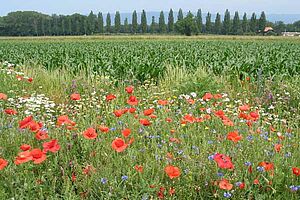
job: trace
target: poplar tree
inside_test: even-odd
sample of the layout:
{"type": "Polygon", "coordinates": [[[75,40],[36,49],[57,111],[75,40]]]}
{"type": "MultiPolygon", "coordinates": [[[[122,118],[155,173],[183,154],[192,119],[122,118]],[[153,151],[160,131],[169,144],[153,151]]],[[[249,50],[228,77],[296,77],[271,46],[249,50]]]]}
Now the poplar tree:
{"type": "Polygon", "coordinates": [[[147,21],[146,14],[145,10],[142,11],[141,20],[141,25],[142,33],[147,33],[147,21]]]}
{"type": "Polygon", "coordinates": [[[219,13],[216,14],[215,25],[214,32],[217,34],[221,34],[222,28],[222,26],[221,17],[219,13]]]}
{"type": "Polygon", "coordinates": [[[104,31],[104,27],[103,16],[101,12],[99,12],[98,15],[98,29],[99,33],[103,33],[104,31]]]}
{"type": "Polygon", "coordinates": [[[258,22],[258,26],[259,30],[263,32],[266,26],[266,16],[264,10],[261,14],[261,15],[258,22]]]}
{"type": "Polygon", "coordinates": [[[107,14],[106,23],[106,31],[107,33],[111,33],[111,18],[110,13],[107,14]]]}
{"type": "Polygon", "coordinates": [[[170,9],[168,19],[168,31],[169,33],[174,31],[174,16],[173,11],[174,10],[170,9]]]}
{"type": "Polygon", "coordinates": [[[211,33],[212,27],[211,19],[211,15],[208,11],[206,18],[206,33],[211,33]]]}
{"type": "Polygon", "coordinates": [[[258,32],[257,31],[257,22],[256,15],[257,14],[253,13],[250,20],[250,31],[254,33],[258,32]]]}
{"type": "Polygon", "coordinates": [[[136,13],[135,9],[132,15],[132,33],[137,33],[138,29],[137,15],[137,11],[136,13]]]}
{"type": "Polygon", "coordinates": [[[248,22],[247,15],[245,12],[243,18],[242,23],[242,27],[243,33],[247,33],[249,28],[248,27],[248,22]]]}
{"type": "Polygon", "coordinates": [[[223,34],[227,35],[230,34],[231,26],[230,15],[230,13],[227,8],[224,15],[223,28],[223,34]]]}
{"type": "Polygon", "coordinates": [[[183,18],[183,12],[181,8],[180,8],[178,12],[177,21],[183,20],[184,16],[183,18]]]}
{"type": "Polygon", "coordinates": [[[152,20],[150,28],[150,32],[153,34],[154,32],[155,34],[156,28],[155,16],[152,16],[152,20]]]}
{"type": "Polygon", "coordinates": [[[232,33],[236,35],[239,34],[240,28],[240,20],[238,12],[236,10],[233,20],[232,33]]]}
{"type": "Polygon", "coordinates": [[[160,12],[159,23],[159,32],[161,33],[165,33],[166,31],[166,27],[164,15],[163,11],[160,12]]]}
{"type": "Polygon", "coordinates": [[[127,33],[129,32],[129,27],[128,18],[125,18],[124,23],[124,32],[127,33]]]}
{"type": "Polygon", "coordinates": [[[203,32],[203,26],[202,13],[201,9],[198,9],[196,19],[197,28],[197,32],[199,33],[203,32]]]}
{"type": "Polygon", "coordinates": [[[120,33],[121,27],[121,18],[120,13],[118,10],[115,15],[115,19],[114,20],[115,24],[114,25],[114,29],[116,33],[120,33]]]}

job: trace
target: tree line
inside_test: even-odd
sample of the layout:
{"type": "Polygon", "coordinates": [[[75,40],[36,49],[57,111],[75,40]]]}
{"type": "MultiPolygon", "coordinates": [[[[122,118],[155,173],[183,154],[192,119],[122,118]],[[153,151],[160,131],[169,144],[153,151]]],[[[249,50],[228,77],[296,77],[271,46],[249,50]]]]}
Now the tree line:
{"type": "Polygon", "coordinates": [[[284,31],[300,31],[300,21],[290,24],[285,24],[281,22],[272,23],[267,21],[265,12],[262,12],[259,16],[254,12],[248,20],[247,13],[243,14],[242,19],[237,10],[232,17],[228,9],[226,10],[223,18],[218,12],[213,20],[211,13],[207,13],[204,21],[201,9],[198,10],[195,16],[190,10],[184,17],[182,9],[179,9],[176,20],[173,10],[171,8],[166,19],[165,13],[161,10],[158,20],[152,15],[151,23],[147,24],[147,17],[145,9],[141,14],[140,23],[138,23],[138,15],[136,11],[133,12],[131,22],[126,17],[123,22],[119,11],[115,13],[113,23],[111,13],[107,13],[104,21],[103,13],[94,14],[92,11],[87,16],[76,13],[72,15],[58,15],[54,14],[50,16],[42,13],[31,11],[20,11],[8,13],[5,17],[0,17],[0,35],[7,36],[42,36],[65,35],[81,35],[104,34],[118,34],[122,33],[133,34],[144,34],[148,33],[155,34],[183,34],[187,35],[198,34],[211,34],[234,35],[252,35],[262,33],[266,26],[271,26],[278,34],[284,31]]]}

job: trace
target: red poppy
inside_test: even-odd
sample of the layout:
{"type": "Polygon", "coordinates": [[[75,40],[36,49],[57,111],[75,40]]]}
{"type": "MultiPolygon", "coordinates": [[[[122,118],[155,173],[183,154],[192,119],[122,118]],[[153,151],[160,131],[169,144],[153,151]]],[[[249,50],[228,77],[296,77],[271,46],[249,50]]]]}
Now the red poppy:
{"type": "Polygon", "coordinates": [[[7,160],[0,158],[0,170],[3,170],[8,164],[7,160]]]}
{"type": "Polygon", "coordinates": [[[129,86],[125,88],[125,90],[128,94],[132,94],[134,90],[134,87],[133,86],[129,86]]]}
{"type": "Polygon", "coordinates": [[[112,94],[108,94],[106,97],[106,101],[110,101],[116,98],[116,96],[112,94]]]}
{"type": "Polygon", "coordinates": [[[139,165],[136,165],[135,168],[135,170],[141,173],[143,172],[143,166],[139,165]]]}
{"type": "Polygon", "coordinates": [[[19,127],[20,129],[24,129],[28,127],[30,123],[33,119],[33,117],[31,116],[29,116],[23,119],[23,120],[19,122],[19,127]]]}
{"type": "Polygon", "coordinates": [[[32,160],[32,156],[30,152],[28,151],[23,151],[25,152],[20,152],[16,158],[14,162],[16,165],[17,165],[28,162],[32,160]]]}
{"type": "Polygon", "coordinates": [[[74,126],[76,125],[76,123],[70,120],[68,116],[66,115],[61,115],[63,116],[59,116],[57,122],[57,126],[67,125],[74,126]]]}
{"type": "Polygon", "coordinates": [[[47,131],[45,131],[41,130],[37,132],[35,136],[36,139],[39,140],[45,140],[49,138],[48,133],[47,135],[47,131]]]}
{"type": "Polygon", "coordinates": [[[112,143],[112,147],[115,151],[120,152],[124,151],[127,147],[128,146],[122,138],[116,138],[112,143]]]}
{"type": "Polygon", "coordinates": [[[114,114],[116,117],[121,117],[123,114],[123,110],[116,110],[115,109],[114,114]]]}
{"type": "Polygon", "coordinates": [[[131,113],[135,113],[136,109],[134,108],[129,108],[129,112],[131,113]]]}
{"type": "Polygon", "coordinates": [[[234,126],[234,124],[231,120],[227,118],[227,119],[222,120],[223,124],[226,126],[234,126]]]}
{"type": "Polygon", "coordinates": [[[274,164],[273,163],[262,161],[264,162],[261,162],[257,165],[264,168],[266,170],[264,171],[269,171],[274,170],[274,164]]]}
{"type": "Polygon", "coordinates": [[[44,147],[43,151],[45,152],[49,151],[53,153],[54,153],[60,150],[60,145],[58,144],[58,140],[54,139],[49,142],[47,142],[43,143],[43,149],[44,147]]]}
{"type": "Polygon", "coordinates": [[[214,155],[214,159],[217,163],[219,168],[226,169],[234,169],[234,166],[230,158],[231,157],[225,156],[227,155],[216,153],[218,154],[214,155]]]}
{"type": "Polygon", "coordinates": [[[7,98],[8,98],[6,94],[2,93],[0,93],[0,100],[7,100],[7,98]]]}
{"type": "Polygon", "coordinates": [[[242,139],[242,136],[238,134],[238,131],[233,131],[235,132],[229,132],[227,136],[227,139],[232,141],[236,143],[242,139]]]}
{"type": "Polygon", "coordinates": [[[215,111],[214,114],[218,117],[222,119],[224,118],[222,117],[226,115],[225,114],[223,110],[217,110],[219,111],[215,111]]]}
{"type": "Polygon", "coordinates": [[[31,149],[31,146],[27,144],[24,144],[20,146],[20,148],[22,151],[26,151],[31,149]]]}
{"type": "Polygon", "coordinates": [[[299,176],[300,176],[300,168],[294,167],[292,169],[294,175],[299,176]]]}
{"type": "Polygon", "coordinates": [[[89,165],[87,165],[83,170],[83,174],[87,175],[91,175],[92,172],[95,172],[95,168],[93,166],[89,165]]]}
{"type": "Polygon", "coordinates": [[[85,132],[84,130],[83,136],[87,139],[96,139],[97,138],[97,134],[95,129],[93,128],[88,128],[85,132]]]}
{"type": "Polygon", "coordinates": [[[144,112],[143,112],[145,116],[149,116],[149,115],[153,114],[154,110],[155,109],[152,108],[144,110],[144,112]]]}
{"type": "Polygon", "coordinates": [[[145,126],[150,126],[151,124],[151,122],[147,119],[141,119],[139,120],[140,124],[141,124],[145,126]]]}
{"type": "Polygon", "coordinates": [[[250,109],[249,105],[245,104],[246,105],[239,106],[239,110],[243,112],[245,111],[249,111],[250,109]]]}
{"type": "Polygon", "coordinates": [[[175,194],[175,188],[173,187],[172,186],[169,190],[169,195],[172,196],[175,194]]]}
{"type": "Polygon", "coordinates": [[[130,96],[128,100],[127,101],[128,104],[133,106],[138,104],[138,100],[137,99],[135,96],[130,96]]]}
{"type": "Polygon", "coordinates": [[[216,94],[212,96],[214,97],[212,98],[217,99],[221,99],[223,97],[222,94],[216,94]]]}
{"type": "Polygon", "coordinates": [[[76,93],[72,94],[71,93],[70,99],[71,97],[71,100],[77,101],[81,99],[80,94],[76,93]]]}
{"type": "Polygon", "coordinates": [[[157,104],[158,102],[158,104],[163,106],[168,104],[168,100],[158,100],[157,104]]]}
{"type": "Polygon", "coordinates": [[[250,112],[250,115],[253,121],[255,121],[259,119],[259,113],[257,112],[250,112]]]}
{"type": "Polygon", "coordinates": [[[188,114],[183,117],[183,122],[185,122],[194,123],[196,119],[195,117],[190,114],[188,114]]]}
{"type": "Polygon", "coordinates": [[[109,127],[101,125],[100,124],[99,129],[100,131],[105,133],[109,132],[109,127]]]}
{"type": "Polygon", "coordinates": [[[205,94],[202,98],[203,100],[208,101],[213,98],[213,95],[210,93],[205,93],[205,94]]]}
{"type": "Polygon", "coordinates": [[[33,160],[34,164],[39,164],[46,160],[47,157],[45,153],[40,149],[33,149],[30,153],[32,157],[32,162],[33,160]]]}
{"type": "Polygon", "coordinates": [[[231,190],[233,188],[233,184],[232,184],[226,179],[222,179],[219,183],[219,188],[225,190],[231,190]]]}
{"type": "Polygon", "coordinates": [[[260,183],[258,179],[255,179],[253,182],[253,184],[258,185],[260,183]]]}
{"type": "Polygon", "coordinates": [[[129,136],[131,134],[131,130],[127,128],[127,129],[122,130],[122,134],[125,138],[129,136]]]}
{"type": "Polygon", "coordinates": [[[238,187],[241,189],[244,189],[246,185],[245,184],[243,181],[242,183],[240,183],[238,187]]]}
{"type": "Polygon", "coordinates": [[[165,172],[169,177],[171,179],[179,177],[181,174],[180,169],[177,167],[170,165],[169,165],[165,167],[165,172]]]}
{"type": "Polygon", "coordinates": [[[166,122],[171,123],[173,120],[170,118],[166,118],[166,122]]]}
{"type": "Polygon", "coordinates": [[[276,152],[280,152],[282,147],[282,144],[276,144],[275,143],[274,148],[276,152]]]}
{"type": "Polygon", "coordinates": [[[5,109],[4,112],[8,115],[16,115],[17,113],[17,111],[13,109],[5,109]]]}
{"type": "Polygon", "coordinates": [[[28,127],[30,131],[35,132],[39,131],[43,126],[43,124],[39,122],[40,123],[34,122],[36,121],[32,121],[28,123],[28,127]]]}

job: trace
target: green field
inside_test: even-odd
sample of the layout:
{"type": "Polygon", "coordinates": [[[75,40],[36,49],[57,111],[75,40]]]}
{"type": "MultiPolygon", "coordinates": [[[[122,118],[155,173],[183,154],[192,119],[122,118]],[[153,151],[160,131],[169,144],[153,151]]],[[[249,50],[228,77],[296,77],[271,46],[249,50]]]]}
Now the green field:
{"type": "Polygon", "coordinates": [[[268,37],[198,36],[191,37],[173,36],[96,36],[92,37],[44,37],[0,38],[0,199],[188,199],[300,199],[300,159],[299,155],[300,135],[300,38],[268,37]]]}

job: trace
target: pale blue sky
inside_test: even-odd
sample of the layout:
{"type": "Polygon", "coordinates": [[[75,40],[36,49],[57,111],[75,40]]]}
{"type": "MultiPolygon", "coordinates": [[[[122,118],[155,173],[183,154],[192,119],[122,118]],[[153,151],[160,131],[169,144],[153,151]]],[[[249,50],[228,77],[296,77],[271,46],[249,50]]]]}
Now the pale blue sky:
{"type": "Polygon", "coordinates": [[[118,9],[121,13],[131,12],[136,9],[139,13],[143,8],[147,11],[158,11],[162,10],[167,11],[171,8],[175,10],[181,8],[185,11],[189,10],[194,11],[201,7],[204,12],[210,11],[212,13],[221,12],[222,14],[227,7],[232,12],[237,10],[241,12],[256,12],[265,11],[270,14],[300,14],[300,0],[25,0],[0,0],[0,15],[2,16],[11,11],[22,10],[34,10],[49,14],[55,13],[60,14],[71,14],[77,12],[83,14],[87,14],[91,9],[95,12],[101,11],[105,13],[110,12],[114,13],[118,9]]]}

